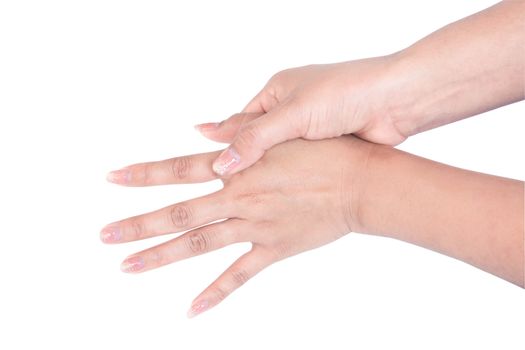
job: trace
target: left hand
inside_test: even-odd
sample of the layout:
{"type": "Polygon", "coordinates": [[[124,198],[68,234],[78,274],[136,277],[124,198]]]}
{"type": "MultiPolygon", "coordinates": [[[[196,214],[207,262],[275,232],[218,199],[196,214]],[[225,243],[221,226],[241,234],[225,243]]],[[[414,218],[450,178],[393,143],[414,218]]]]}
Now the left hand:
{"type": "MultiPolygon", "coordinates": [[[[228,178],[222,178],[225,187],[215,193],[179,203],[145,214],[129,218],[107,225],[101,232],[101,240],[106,243],[123,243],[176,232],[189,231],[164,243],[129,256],[121,265],[124,272],[142,272],[239,242],[252,242],[252,249],[236,261],[194,300],[187,315],[194,316],[218,304],[232,292],[260,271],[274,262],[333,241],[351,231],[357,222],[355,217],[361,169],[374,145],[351,136],[344,136],[338,138],[319,141],[294,140],[273,147],[253,166],[228,178]]],[[[212,152],[153,162],[132,165],[109,174],[108,181],[128,186],[144,186],[179,183],[192,183],[208,181],[218,178],[212,170],[212,162],[220,152],[212,152]]]]}

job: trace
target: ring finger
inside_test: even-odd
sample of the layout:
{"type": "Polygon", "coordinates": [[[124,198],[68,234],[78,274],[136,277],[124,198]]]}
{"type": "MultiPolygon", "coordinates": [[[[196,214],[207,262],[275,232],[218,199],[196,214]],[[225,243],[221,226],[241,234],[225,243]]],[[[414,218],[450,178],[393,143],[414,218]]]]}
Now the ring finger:
{"type": "Polygon", "coordinates": [[[147,271],[168,264],[219,249],[231,244],[241,242],[239,233],[244,232],[242,226],[244,221],[237,219],[229,219],[224,221],[197,228],[171,240],[129,256],[122,262],[121,267],[122,271],[133,273],[147,271]]]}

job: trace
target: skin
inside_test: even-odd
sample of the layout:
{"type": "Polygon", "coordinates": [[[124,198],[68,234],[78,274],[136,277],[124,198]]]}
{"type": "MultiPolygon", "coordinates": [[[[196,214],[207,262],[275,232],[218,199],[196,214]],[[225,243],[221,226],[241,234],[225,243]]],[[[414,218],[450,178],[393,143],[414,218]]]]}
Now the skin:
{"type": "Polygon", "coordinates": [[[195,126],[208,138],[232,144],[223,151],[133,165],[109,174],[108,180],[122,185],[137,186],[202,182],[221,178],[225,187],[215,193],[110,224],[101,231],[101,239],[107,243],[122,243],[170,233],[186,232],[174,239],[128,257],[121,266],[125,272],[142,272],[239,242],[252,242],[252,249],[240,258],[194,300],[187,315],[194,316],[216,305],[257,273],[274,262],[333,241],[351,231],[388,236],[425,247],[462,260],[523,287],[524,283],[524,182],[457,169],[362,140],[388,145],[399,144],[411,135],[523,99],[525,93],[525,1],[504,1],[486,10],[446,26],[402,51],[386,56],[332,64],[312,65],[278,72],[241,112],[220,123],[208,123],[195,126]],[[352,133],[360,137],[340,136],[352,133]]]}
{"type": "Polygon", "coordinates": [[[446,26],[405,49],[390,55],[332,64],[312,65],[284,70],[274,75],[241,112],[220,123],[206,123],[195,126],[208,138],[223,142],[228,139],[231,145],[213,164],[219,175],[232,174],[254,164],[272,146],[290,139],[301,138],[312,140],[328,138],[352,133],[368,141],[390,145],[399,144],[411,135],[524,99],[525,93],[525,1],[504,1],[485,10],[446,26]]]}
{"type": "MultiPolygon", "coordinates": [[[[239,242],[252,242],[252,249],[235,262],[194,300],[187,315],[194,316],[216,305],[264,268],[277,261],[331,242],[350,232],[360,232],[388,236],[419,245],[465,261],[520,286],[524,286],[524,182],[462,170],[411,155],[393,148],[366,142],[351,135],[319,141],[292,140],[273,147],[253,166],[229,177],[220,178],[225,186],[217,192],[109,224],[101,231],[101,239],[106,243],[123,243],[170,233],[186,232],[171,240],[128,257],[121,266],[124,272],[142,272],[239,242]]],[[[110,173],[107,180],[125,186],[144,186],[201,182],[218,179],[210,167],[219,152],[207,153],[133,165],[110,173]]]]}

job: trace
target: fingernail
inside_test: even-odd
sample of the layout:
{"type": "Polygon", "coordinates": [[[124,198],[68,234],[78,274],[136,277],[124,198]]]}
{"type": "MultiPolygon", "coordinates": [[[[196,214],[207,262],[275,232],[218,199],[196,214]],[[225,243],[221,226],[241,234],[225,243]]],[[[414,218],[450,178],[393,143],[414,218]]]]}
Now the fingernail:
{"type": "Polygon", "coordinates": [[[209,131],[213,131],[217,129],[219,127],[220,123],[216,122],[212,123],[208,123],[198,124],[194,126],[195,129],[201,133],[209,131]]]}
{"type": "Polygon", "coordinates": [[[188,311],[187,314],[188,318],[190,318],[194,317],[207,310],[209,306],[209,304],[207,300],[200,300],[202,301],[195,302],[188,311]]]}
{"type": "Polygon", "coordinates": [[[232,170],[240,161],[240,156],[233,148],[229,147],[220,154],[218,158],[214,161],[213,166],[213,170],[220,176],[224,175],[232,170]]]}
{"type": "Polygon", "coordinates": [[[142,257],[138,256],[127,257],[121,264],[121,269],[123,272],[132,273],[137,272],[143,269],[145,265],[143,260],[142,257]]]}
{"type": "Polygon", "coordinates": [[[118,184],[126,184],[130,182],[131,177],[131,173],[129,169],[121,169],[113,171],[107,174],[107,178],[106,176],[107,181],[118,184]]]}
{"type": "Polygon", "coordinates": [[[120,241],[121,237],[120,227],[113,225],[108,225],[101,230],[100,235],[100,239],[105,243],[115,243],[119,241],[120,241]]]}

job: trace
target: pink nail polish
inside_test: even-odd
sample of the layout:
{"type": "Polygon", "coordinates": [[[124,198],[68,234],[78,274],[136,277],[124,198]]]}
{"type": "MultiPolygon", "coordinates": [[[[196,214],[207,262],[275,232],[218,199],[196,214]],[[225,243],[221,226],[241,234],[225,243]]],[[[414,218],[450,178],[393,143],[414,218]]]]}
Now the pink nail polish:
{"type": "Polygon", "coordinates": [[[112,171],[106,176],[107,181],[118,184],[126,184],[130,182],[131,177],[131,173],[129,169],[121,169],[113,171],[112,171]]]}
{"type": "Polygon", "coordinates": [[[206,300],[202,300],[192,304],[191,308],[188,310],[187,315],[190,318],[194,317],[205,311],[209,308],[209,302],[206,300]]]}
{"type": "Polygon", "coordinates": [[[143,260],[142,257],[138,256],[132,256],[127,258],[122,262],[121,266],[121,270],[124,272],[131,273],[138,272],[143,269],[145,265],[143,260]]]}
{"type": "Polygon", "coordinates": [[[115,243],[120,241],[121,239],[121,234],[120,229],[118,226],[112,225],[108,225],[101,230],[100,235],[100,239],[105,243],[115,243]]]}
{"type": "Polygon", "coordinates": [[[220,154],[213,164],[213,169],[217,174],[221,176],[232,170],[240,161],[240,156],[233,148],[229,147],[220,154]]]}
{"type": "Polygon", "coordinates": [[[209,131],[213,131],[217,129],[219,127],[220,123],[215,122],[213,123],[208,123],[198,124],[194,126],[195,129],[201,133],[209,131]]]}

